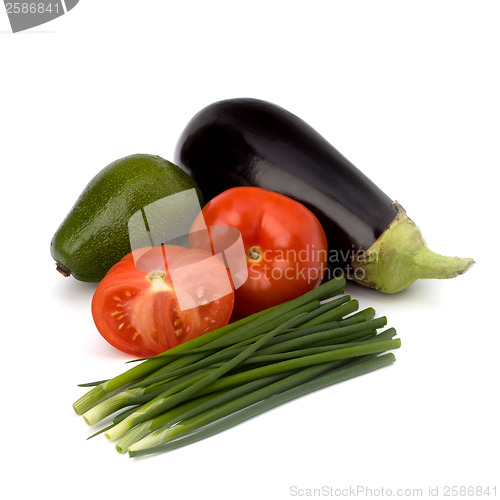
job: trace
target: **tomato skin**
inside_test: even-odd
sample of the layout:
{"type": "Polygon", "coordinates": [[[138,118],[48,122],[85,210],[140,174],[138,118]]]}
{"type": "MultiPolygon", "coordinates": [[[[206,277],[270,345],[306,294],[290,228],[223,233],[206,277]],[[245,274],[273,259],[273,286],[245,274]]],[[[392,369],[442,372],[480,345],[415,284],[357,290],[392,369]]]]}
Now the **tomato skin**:
{"type": "Polygon", "coordinates": [[[297,297],[319,285],[326,271],[328,258],[328,249],[326,235],[320,223],[313,213],[300,203],[283,195],[257,187],[235,187],[221,193],[206,204],[202,211],[207,226],[232,226],[240,230],[247,259],[248,277],[245,283],[235,291],[235,314],[248,315],[297,297]]]}
{"type": "Polygon", "coordinates": [[[230,319],[234,304],[234,296],[227,270],[222,262],[206,251],[167,245],[144,248],[128,254],[110,269],[98,286],[92,300],[92,314],[96,327],[105,340],[117,349],[133,356],[148,357],[156,355],[182,343],[225,325],[230,319]],[[173,275],[177,278],[174,288],[173,275]]]}

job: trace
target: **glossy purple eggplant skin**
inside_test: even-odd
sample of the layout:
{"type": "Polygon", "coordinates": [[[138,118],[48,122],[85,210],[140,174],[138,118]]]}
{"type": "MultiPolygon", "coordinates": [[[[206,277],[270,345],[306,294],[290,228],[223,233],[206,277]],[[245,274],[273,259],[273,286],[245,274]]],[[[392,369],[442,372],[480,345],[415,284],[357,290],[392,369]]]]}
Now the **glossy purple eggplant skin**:
{"type": "Polygon", "coordinates": [[[237,98],[217,102],[206,107],[193,117],[184,130],[177,144],[175,155],[175,163],[188,172],[200,187],[206,201],[227,189],[237,186],[256,186],[281,193],[302,203],[318,217],[327,235],[330,251],[334,250],[344,255],[344,260],[358,250],[367,250],[395,218],[398,209],[389,197],[317,132],[301,119],[281,107],[265,101],[247,98],[237,98]]]}

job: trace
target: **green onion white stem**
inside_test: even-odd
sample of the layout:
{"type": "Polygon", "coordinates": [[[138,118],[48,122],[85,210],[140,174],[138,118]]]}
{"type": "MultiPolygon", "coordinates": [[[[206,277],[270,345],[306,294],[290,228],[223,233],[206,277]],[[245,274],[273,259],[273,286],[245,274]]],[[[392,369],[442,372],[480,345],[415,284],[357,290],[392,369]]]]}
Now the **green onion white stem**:
{"type": "Polygon", "coordinates": [[[119,439],[115,447],[122,453],[130,449],[131,456],[179,447],[215,433],[285,401],[320,387],[364,373],[393,362],[394,356],[381,354],[400,347],[394,328],[377,333],[388,322],[385,317],[376,318],[373,307],[358,311],[359,303],[348,296],[335,297],[343,292],[344,278],[336,278],[303,296],[231,324],[180,345],[155,357],[144,360],[122,374],[97,384],[73,405],[91,426],[118,412],[111,423],[95,434],[104,433],[110,439],[119,439]]]}

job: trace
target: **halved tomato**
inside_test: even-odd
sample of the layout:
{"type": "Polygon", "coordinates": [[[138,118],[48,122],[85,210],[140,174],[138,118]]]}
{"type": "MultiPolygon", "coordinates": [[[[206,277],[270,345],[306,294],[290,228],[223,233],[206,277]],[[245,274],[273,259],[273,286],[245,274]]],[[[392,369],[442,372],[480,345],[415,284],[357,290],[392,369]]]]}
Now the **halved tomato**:
{"type": "Polygon", "coordinates": [[[111,268],[96,289],[92,302],[93,319],[101,335],[114,347],[128,354],[141,357],[153,356],[177,345],[227,324],[231,316],[234,303],[234,293],[227,269],[218,257],[204,250],[187,248],[171,245],[164,245],[156,247],[147,247],[130,253],[111,268]]]}

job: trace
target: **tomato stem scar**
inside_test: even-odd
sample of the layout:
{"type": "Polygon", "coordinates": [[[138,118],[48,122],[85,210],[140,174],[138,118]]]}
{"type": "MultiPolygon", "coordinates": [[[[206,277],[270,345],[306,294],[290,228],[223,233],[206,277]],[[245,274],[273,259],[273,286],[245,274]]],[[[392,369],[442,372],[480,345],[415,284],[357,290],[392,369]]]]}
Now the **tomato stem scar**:
{"type": "Polygon", "coordinates": [[[246,254],[248,260],[253,263],[256,263],[261,261],[263,257],[262,249],[258,246],[253,246],[248,249],[248,250],[246,254]]]}
{"type": "Polygon", "coordinates": [[[164,279],[165,277],[165,273],[161,271],[154,271],[150,273],[145,277],[151,282],[152,290],[154,292],[173,291],[167,284],[164,279]]]}

